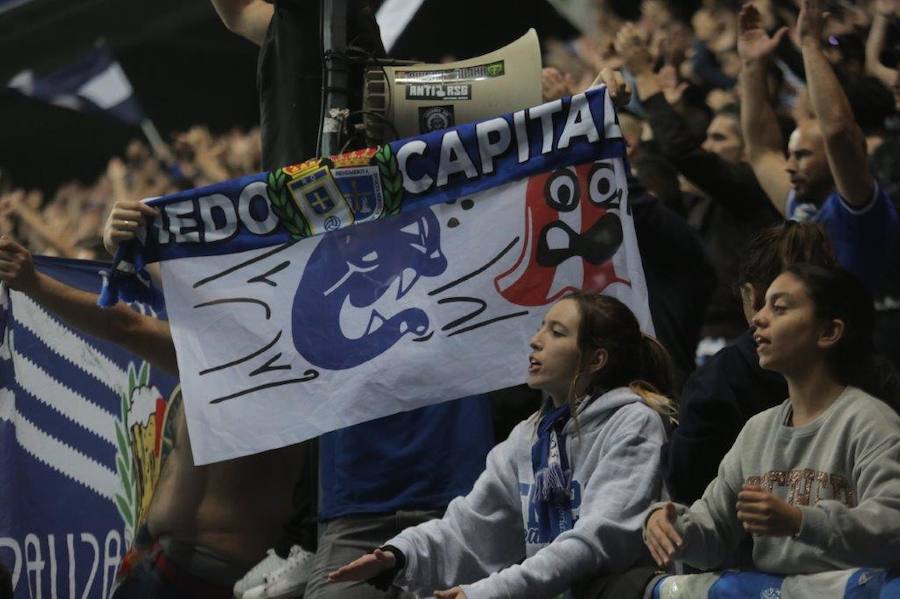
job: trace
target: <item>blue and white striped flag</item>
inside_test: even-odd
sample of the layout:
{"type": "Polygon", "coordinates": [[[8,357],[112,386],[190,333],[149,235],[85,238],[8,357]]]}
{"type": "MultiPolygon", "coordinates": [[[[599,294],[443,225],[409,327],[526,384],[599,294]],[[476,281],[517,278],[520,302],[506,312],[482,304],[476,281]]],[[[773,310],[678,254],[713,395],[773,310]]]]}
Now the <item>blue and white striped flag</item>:
{"type": "MultiPolygon", "coordinates": [[[[168,407],[176,382],[120,348],[76,332],[26,296],[0,285],[0,559],[12,572],[16,599],[80,597],[99,599],[108,598],[119,563],[147,509],[168,444],[166,440],[168,407]]],[[[100,263],[36,257],[39,270],[70,285],[94,292],[101,288],[100,263]]]]}
{"type": "Polygon", "coordinates": [[[54,105],[78,111],[100,113],[130,124],[138,125],[145,119],[144,114],[125,73],[106,46],[101,46],[83,55],[76,61],[50,73],[40,74],[28,69],[16,75],[6,84],[24,95],[54,105]]]}

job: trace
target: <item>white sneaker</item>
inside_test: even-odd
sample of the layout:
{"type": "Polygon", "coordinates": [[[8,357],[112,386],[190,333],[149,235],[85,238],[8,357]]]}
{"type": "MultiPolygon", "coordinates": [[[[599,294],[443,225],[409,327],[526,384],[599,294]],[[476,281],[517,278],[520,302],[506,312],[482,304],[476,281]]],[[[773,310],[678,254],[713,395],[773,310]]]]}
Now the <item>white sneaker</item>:
{"type": "Polygon", "coordinates": [[[237,581],[234,586],[233,591],[234,597],[238,599],[243,599],[245,592],[254,587],[261,586],[265,584],[267,576],[287,563],[287,558],[282,558],[272,549],[267,549],[267,556],[246,573],[244,577],[237,581]]]}
{"type": "Polygon", "coordinates": [[[251,588],[244,593],[241,599],[289,599],[301,596],[310,577],[314,554],[303,549],[298,545],[294,545],[290,551],[290,555],[279,568],[266,575],[265,584],[251,588]]]}

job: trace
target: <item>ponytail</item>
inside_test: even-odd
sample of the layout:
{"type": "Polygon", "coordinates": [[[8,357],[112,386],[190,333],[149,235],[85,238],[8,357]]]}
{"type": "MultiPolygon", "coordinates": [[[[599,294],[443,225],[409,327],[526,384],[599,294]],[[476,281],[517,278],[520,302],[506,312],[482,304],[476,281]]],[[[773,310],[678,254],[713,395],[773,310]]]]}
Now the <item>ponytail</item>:
{"type": "Polygon", "coordinates": [[[674,375],[670,357],[667,351],[656,338],[642,333],[640,345],[640,377],[629,384],[629,388],[643,399],[646,404],[660,414],[669,425],[677,425],[677,404],[675,400],[675,388],[674,375]]]}
{"type": "Polygon", "coordinates": [[[573,400],[581,389],[591,395],[617,387],[628,387],[669,423],[674,423],[677,412],[674,396],[675,389],[673,365],[669,354],[656,339],[641,332],[636,318],[629,308],[617,299],[596,293],[580,291],[566,296],[578,306],[581,319],[578,334],[578,347],[583,357],[589,356],[598,349],[606,349],[607,363],[599,370],[593,373],[588,381],[579,380],[585,375],[581,374],[573,381],[569,401],[573,400]]]}

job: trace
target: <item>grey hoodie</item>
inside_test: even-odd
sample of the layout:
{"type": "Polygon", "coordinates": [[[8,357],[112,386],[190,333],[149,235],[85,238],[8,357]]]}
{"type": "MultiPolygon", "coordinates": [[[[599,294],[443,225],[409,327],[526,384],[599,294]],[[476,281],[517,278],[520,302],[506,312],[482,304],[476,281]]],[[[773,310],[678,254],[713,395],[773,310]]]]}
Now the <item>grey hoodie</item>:
{"type": "Polygon", "coordinates": [[[720,465],[718,475],[690,508],[678,504],[676,527],[684,537],[684,549],[679,559],[699,569],[715,569],[733,552],[746,534],[736,515],[737,494],[745,483],[764,488],[800,509],[803,521],[796,537],[754,536],[753,563],[757,569],[780,574],[803,574],[859,567],[895,567],[900,565],[900,418],[888,405],[855,387],[848,387],[825,412],[808,424],[797,427],[786,426],[790,400],[750,418],[720,465]]]}
{"type": "Polygon", "coordinates": [[[532,417],[516,426],[507,440],[489,452],[486,468],[468,495],[451,501],[443,517],[406,530],[386,543],[402,550],[408,562],[393,582],[406,589],[429,597],[433,590],[461,585],[469,599],[509,597],[532,598],[551,597],[566,590],[576,580],[598,574],[622,570],[633,564],[642,553],[641,527],[643,513],[661,493],[661,450],[666,434],[661,417],[628,388],[617,388],[581,405],[577,412],[581,437],[577,436],[574,418],[563,428],[572,476],[573,527],[548,544],[531,544],[529,532],[529,494],[533,481],[531,450],[536,440],[536,420],[532,417]]]}

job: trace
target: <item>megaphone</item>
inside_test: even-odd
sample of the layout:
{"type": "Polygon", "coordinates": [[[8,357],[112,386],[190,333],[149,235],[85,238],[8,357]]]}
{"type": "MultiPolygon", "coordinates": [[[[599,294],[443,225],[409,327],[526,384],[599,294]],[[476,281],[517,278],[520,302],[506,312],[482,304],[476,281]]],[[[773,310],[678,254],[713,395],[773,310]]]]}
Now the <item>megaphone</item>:
{"type": "Polygon", "coordinates": [[[534,29],[530,29],[526,34],[509,44],[493,52],[463,61],[437,64],[422,63],[403,66],[370,67],[366,71],[364,84],[363,111],[367,143],[372,146],[396,139],[413,136],[542,104],[541,59],[538,37],[534,29]]]}

